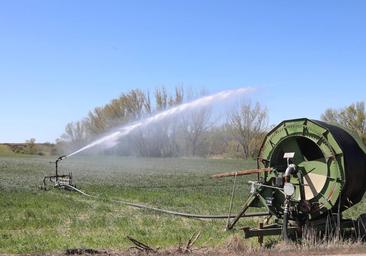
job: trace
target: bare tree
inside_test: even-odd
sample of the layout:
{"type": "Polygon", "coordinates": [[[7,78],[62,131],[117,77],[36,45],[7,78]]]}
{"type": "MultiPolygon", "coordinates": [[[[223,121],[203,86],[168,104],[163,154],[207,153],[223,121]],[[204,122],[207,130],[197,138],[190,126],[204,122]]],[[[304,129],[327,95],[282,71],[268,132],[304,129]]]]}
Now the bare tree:
{"type": "Polygon", "coordinates": [[[321,115],[321,119],[327,122],[334,123],[338,123],[338,111],[330,108],[329,108],[321,115]]]}
{"type": "Polygon", "coordinates": [[[363,140],[366,145],[366,119],[365,102],[357,102],[350,105],[339,110],[331,109],[327,109],[321,117],[322,120],[333,123],[337,123],[357,133],[363,140]]]}
{"type": "Polygon", "coordinates": [[[208,155],[217,157],[220,156],[222,157],[229,156],[228,148],[231,136],[230,135],[227,131],[227,127],[224,125],[214,125],[213,127],[209,129],[208,133],[208,149],[207,153],[208,155]]]}
{"type": "Polygon", "coordinates": [[[73,123],[74,122],[69,123],[66,125],[64,134],[61,137],[62,141],[67,142],[68,149],[64,149],[67,150],[73,150],[85,145],[88,139],[88,134],[86,128],[85,122],[81,121],[80,121],[73,123]]]}
{"type": "Polygon", "coordinates": [[[26,153],[31,154],[35,154],[37,151],[36,139],[34,138],[29,139],[31,140],[26,140],[26,153]]]}
{"type": "Polygon", "coordinates": [[[192,111],[192,112],[188,113],[182,117],[182,128],[184,136],[186,143],[186,151],[188,155],[197,156],[199,152],[202,148],[207,137],[207,133],[210,128],[214,124],[210,121],[211,119],[211,108],[202,108],[202,109],[192,111]]]}
{"type": "Polygon", "coordinates": [[[163,88],[157,88],[155,91],[155,99],[157,111],[161,111],[166,109],[168,105],[168,97],[167,92],[165,88],[166,87],[161,87],[163,88]]]}
{"type": "MultiPolygon", "coordinates": [[[[167,119],[161,124],[150,125],[148,129],[139,130],[133,133],[133,139],[131,140],[134,144],[134,148],[137,154],[142,156],[153,157],[163,157],[178,156],[179,147],[176,140],[177,124],[176,120],[171,119],[167,119]]],[[[183,89],[178,87],[175,88],[174,96],[169,96],[168,92],[164,87],[160,87],[162,88],[157,88],[154,92],[155,108],[155,112],[163,111],[169,108],[180,104],[183,102],[184,94],[183,89]]],[[[148,104],[151,106],[151,103],[148,104]]]]}
{"type": "MultiPolygon", "coordinates": [[[[91,137],[96,136],[104,132],[107,128],[107,122],[103,109],[104,108],[98,107],[88,113],[88,117],[84,123],[85,125],[85,129],[87,129],[91,136],[91,137]]],[[[76,130],[81,130],[80,125],[82,125],[81,123],[76,125],[72,123],[71,123],[66,126],[65,130],[66,134],[70,136],[70,138],[75,139],[73,135],[85,135],[80,133],[76,130]],[[73,132],[72,129],[77,129],[73,132]]]]}
{"type": "Polygon", "coordinates": [[[233,111],[229,113],[227,122],[232,135],[241,147],[243,153],[243,157],[246,159],[254,155],[257,151],[258,143],[263,135],[267,127],[268,119],[267,114],[267,110],[261,107],[260,103],[256,103],[254,107],[249,103],[242,103],[238,109],[233,111]]]}

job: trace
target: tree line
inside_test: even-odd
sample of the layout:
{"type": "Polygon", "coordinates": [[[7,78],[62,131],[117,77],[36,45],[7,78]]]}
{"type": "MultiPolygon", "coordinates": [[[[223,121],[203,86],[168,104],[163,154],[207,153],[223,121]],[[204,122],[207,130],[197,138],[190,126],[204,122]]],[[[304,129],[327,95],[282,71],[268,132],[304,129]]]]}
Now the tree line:
{"type": "MultiPolygon", "coordinates": [[[[253,105],[245,101],[229,111],[227,110],[219,116],[213,111],[212,107],[199,108],[193,111],[187,112],[135,131],[122,139],[112,147],[90,149],[88,153],[97,153],[114,154],[128,156],[159,157],[180,157],[185,156],[192,157],[212,157],[216,156],[225,157],[240,157],[247,158],[256,157],[261,141],[267,130],[268,124],[267,110],[258,103],[253,105]]],[[[196,93],[188,92],[181,87],[177,87],[170,93],[165,87],[155,89],[152,93],[143,91],[139,89],[135,89],[121,95],[104,106],[96,108],[88,113],[87,117],[79,121],[68,123],[65,128],[65,132],[57,141],[57,148],[64,153],[69,153],[76,150],[116,128],[152,115],[204,95],[205,92],[196,93]]]]}
{"type": "MultiPolygon", "coordinates": [[[[268,130],[268,113],[266,108],[257,103],[242,102],[229,110],[226,110],[218,116],[211,106],[184,113],[177,116],[135,131],[122,139],[113,147],[97,148],[88,151],[88,153],[101,153],[128,156],[157,157],[205,157],[256,158],[263,139],[268,130]]],[[[121,95],[104,106],[96,108],[88,113],[87,117],[79,121],[68,123],[65,128],[65,133],[56,141],[59,152],[69,153],[82,147],[116,128],[152,115],[191,100],[196,97],[203,96],[204,92],[195,95],[178,86],[170,93],[165,87],[155,89],[152,93],[143,91],[139,89],[135,89],[121,95]]],[[[328,109],[321,115],[321,119],[328,122],[339,124],[355,132],[366,142],[366,115],[364,102],[357,102],[341,109],[328,109]]]]}

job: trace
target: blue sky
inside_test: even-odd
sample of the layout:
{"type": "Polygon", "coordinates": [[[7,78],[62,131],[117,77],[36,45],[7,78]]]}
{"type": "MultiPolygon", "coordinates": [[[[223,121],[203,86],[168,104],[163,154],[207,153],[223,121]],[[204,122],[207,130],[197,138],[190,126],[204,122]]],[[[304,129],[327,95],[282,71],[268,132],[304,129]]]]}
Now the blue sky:
{"type": "Polygon", "coordinates": [[[257,88],[257,92],[252,96],[252,102],[259,101],[268,107],[271,123],[275,124],[283,119],[301,117],[318,118],[327,107],[339,108],[356,101],[366,101],[366,1],[206,1],[202,0],[150,1],[83,1],[79,0],[27,1],[0,1],[0,142],[22,142],[32,137],[41,142],[47,141],[54,142],[62,133],[67,122],[78,120],[86,116],[88,111],[107,102],[132,88],[153,89],[160,86],[172,87],[182,85],[191,88],[205,88],[212,92],[228,89],[248,86],[257,88]]]}

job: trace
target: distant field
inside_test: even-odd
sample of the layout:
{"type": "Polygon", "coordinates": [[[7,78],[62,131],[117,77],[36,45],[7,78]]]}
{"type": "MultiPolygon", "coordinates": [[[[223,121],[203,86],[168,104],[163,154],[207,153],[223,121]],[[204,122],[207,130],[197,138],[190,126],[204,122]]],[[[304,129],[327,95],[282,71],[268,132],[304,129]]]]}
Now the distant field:
{"type": "Polygon", "coordinates": [[[0,144],[0,154],[1,156],[5,156],[14,155],[15,154],[8,145],[0,144]]]}
{"type": "MultiPolygon", "coordinates": [[[[62,161],[61,170],[66,173],[72,171],[78,187],[92,194],[105,197],[106,201],[87,198],[72,192],[53,190],[45,192],[38,189],[43,176],[54,173],[54,165],[47,163],[56,159],[48,157],[9,156],[0,158],[0,253],[26,253],[63,251],[68,248],[104,248],[123,250],[132,245],[125,237],[128,235],[155,246],[165,248],[178,245],[181,241],[185,243],[194,232],[200,231],[202,235],[196,245],[221,245],[233,233],[224,231],[226,220],[205,221],[172,216],[128,207],[108,201],[108,199],[123,199],[169,209],[200,214],[220,214],[228,212],[229,200],[233,182],[231,178],[216,180],[210,178],[210,174],[255,167],[255,161],[190,159],[157,159],[110,157],[76,157],[62,161]]],[[[238,210],[242,202],[246,199],[248,191],[247,180],[240,177],[237,184],[237,195],[235,199],[234,212],[238,210]]],[[[246,221],[255,223],[253,219],[246,221]]]]}
{"type": "Polygon", "coordinates": [[[57,155],[57,151],[56,146],[55,144],[47,143],[36,143],[32,144],[32,146],[28,143],[0,143],[0,156],[6,156],[18,154],[27,154],[45,156],[57,155]]]}

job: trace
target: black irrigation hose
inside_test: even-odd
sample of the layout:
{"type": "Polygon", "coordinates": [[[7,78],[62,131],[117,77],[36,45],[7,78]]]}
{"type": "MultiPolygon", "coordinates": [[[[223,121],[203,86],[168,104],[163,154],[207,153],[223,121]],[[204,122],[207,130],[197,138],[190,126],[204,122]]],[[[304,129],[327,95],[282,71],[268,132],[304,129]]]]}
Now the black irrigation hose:
{"type": "MultiPolygon", "coordinates": [[[[164,213],[172,215],[190,218],[205,219],[221,219],[234,218],[237,216],[235,215],[207,215],[203,215],[187,213],[168,210],[166,209],[162,209],[145,205],[141,204],[134,203],[126,201],[113,199],[110,201],[114,202],[137,208],[150,210],[152,211],[164,213]]],[[[81,194],[87,197],[98,199],[100,199],[100,197],[91,195],[81,190],[69,185],[65,184],[64,186],[81,194]]]]}

